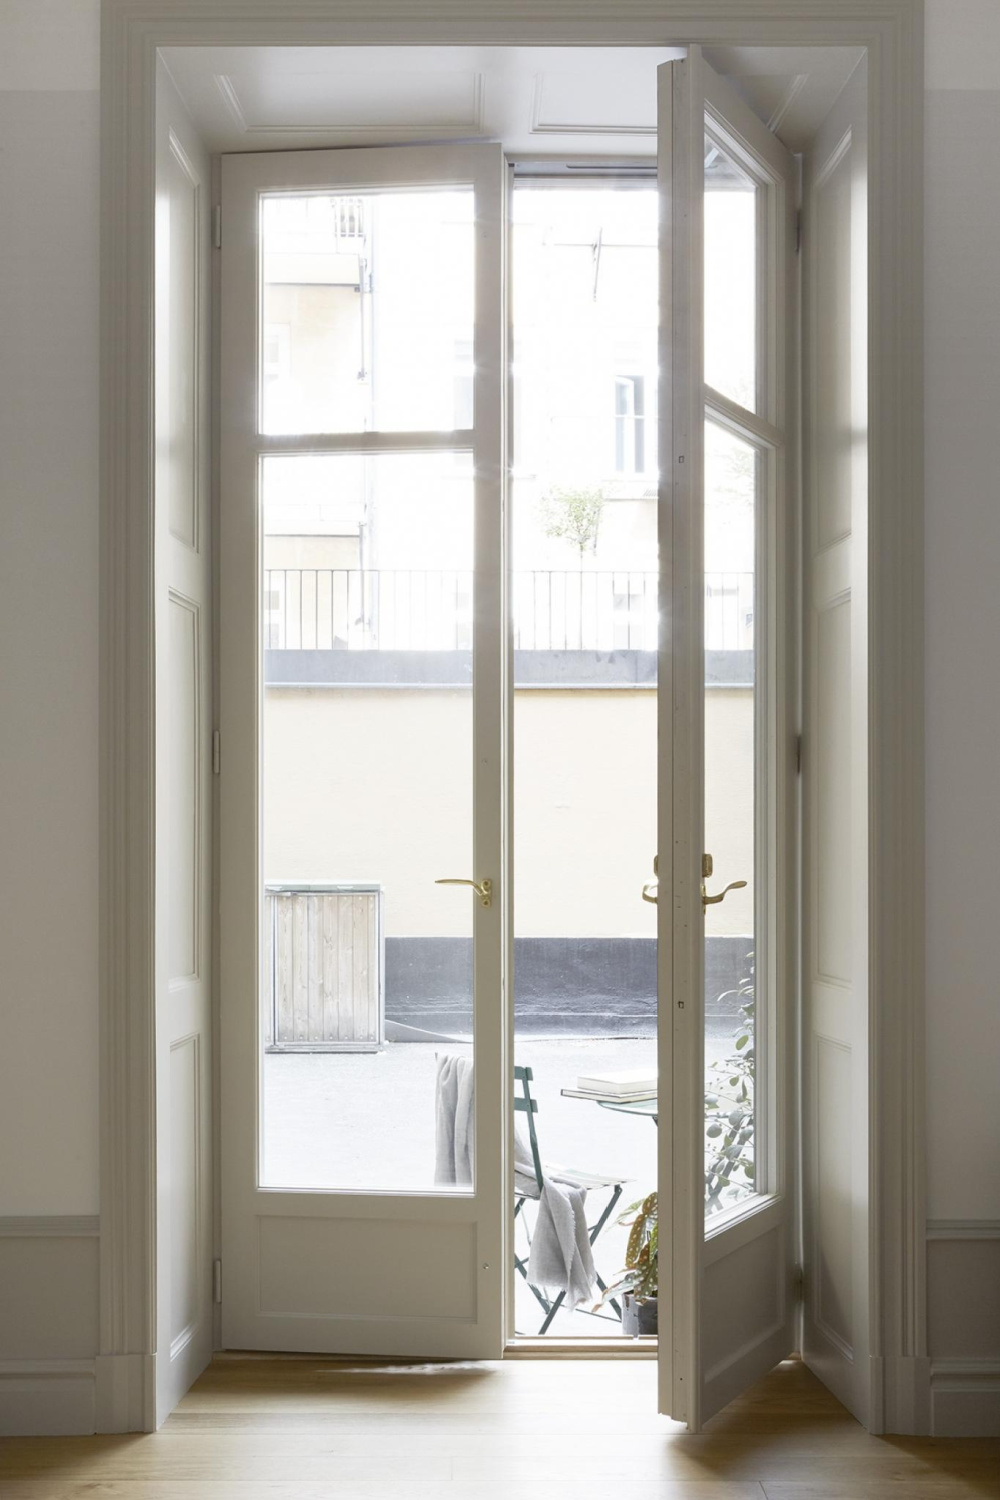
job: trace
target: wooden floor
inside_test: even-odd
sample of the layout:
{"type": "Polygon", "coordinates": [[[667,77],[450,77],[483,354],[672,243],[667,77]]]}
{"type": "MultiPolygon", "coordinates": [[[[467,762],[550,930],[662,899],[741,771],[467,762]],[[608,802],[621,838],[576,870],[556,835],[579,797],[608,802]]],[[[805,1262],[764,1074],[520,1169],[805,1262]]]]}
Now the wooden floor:
{"type": "Polygon", "coordinates": [[[499,1365],[354,1366],[319,1360],[222,1359],[210,1367],[158,1434],[145,1436],[0,1440],[1,1500],[308,1500],[662,1500],[957,1500],[1000,1496],[1000,1440],[872,1439],[843,1410],[800,1364],[787,1362],[695,1437],[654,1414],[655,1364],[644,1361],[512,1361],[499,1365]]]}

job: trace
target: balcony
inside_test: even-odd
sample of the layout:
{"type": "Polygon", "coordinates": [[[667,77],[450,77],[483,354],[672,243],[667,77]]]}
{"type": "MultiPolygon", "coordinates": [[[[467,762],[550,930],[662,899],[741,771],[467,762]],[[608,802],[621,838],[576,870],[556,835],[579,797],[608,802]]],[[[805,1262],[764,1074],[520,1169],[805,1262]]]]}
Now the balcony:
{"type": "MultiPolygon", "coordinates": [[[[264,577],[264,638],[267,652],[359,652],[470,653],[472,636],[472,574],[464,570],[354,569],[266,569],[264,577]]],[[[655,572],[624,570],[531,570],[512,573],[513,644],[516,653],[656,654],[658,640],[658,576],[655,572]]],[[[754,578],[751,572],[706,574],[704,604],[706,652],[751,654],[754,641],[754,578]]]]}

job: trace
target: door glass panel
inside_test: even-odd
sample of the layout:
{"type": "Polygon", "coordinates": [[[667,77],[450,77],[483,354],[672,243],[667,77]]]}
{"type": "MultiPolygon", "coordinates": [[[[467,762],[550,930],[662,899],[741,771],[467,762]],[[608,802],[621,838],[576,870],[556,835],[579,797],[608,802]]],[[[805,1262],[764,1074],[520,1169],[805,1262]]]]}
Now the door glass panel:
{"type": "Polygon", "coordinates": [[[707,384],[749,410],[757,410],[757,186],[716,142],[705,136],[704,215],[704,377],[707,384]]]}
{"type": "Polygon", "coordinates": [[[706,1207],[707,1215],[728,1208],[754,1192],[755,1134],[756,927],[755,860],[756,707],[755,595],[758,465],[756,449],[709,420],[705,429],[705,850],[711,853],[715,869],[706,879],[708,895],[717,894],[732,881],[747,882],[705,909],[706,1207]]]}
{"type": "Polygon", "coordinates": [[[472,873],[472,734],[473,478],[468,455],[442,454],[270,456],[263,458],[262,678],[263,872],[261,965],[262,1185],[275,1188],[425,1191],[471,1190],[471,1178],[437,1182],[435,1155],[435,1052],[472,1057],[472,943],[474,899],[470,890],[436,885],[434,878],[472,873]]]}
{"type": "Polygon", "coordinates": [[[446,431],[471,427],[474,254],[472,189],[334,195],[319,193],[266,195],[261,204],[262,279],[261,430],[269,434],[334,433],[369,431],[446,431]]]}
{"type": "MultiPolygon", "coordinates": [[[[594,1245],[595,1267],[607,1285],[623,1272],[629,1228],[618,1221],[627,1205],[656,1190],[656,907],[642,899],[642,884],[652,881],[656,834],[658,567],[657,526],[657,194],[651,188],[575,185],[556,188],[517,187],[513,195],[514,480],[512,494],[514,701],[514,1063],[532,1069],[537,1139],[543,1157],[607,1179],[587,1195],[588,1223],[609,1215],[594,1245]],[[629,1182],[614,1203],[616,1176],[629,1182]]],[[[572,1311],[562,1306],[545,1331],[561,1337],[621,1336],[619,1312],[595,1298],[572,1311]]],[[[536,1336],[546,1319],[524,1277],[515,1275],[515,1329],[536,1336]]],[[[529,1200],[515,1222],[515,1250],[524,1257],[538,1207],[529,1200]]],[[[516,1128],[527,1136],[526,1114],[520,1113],[516,1128]]]]}

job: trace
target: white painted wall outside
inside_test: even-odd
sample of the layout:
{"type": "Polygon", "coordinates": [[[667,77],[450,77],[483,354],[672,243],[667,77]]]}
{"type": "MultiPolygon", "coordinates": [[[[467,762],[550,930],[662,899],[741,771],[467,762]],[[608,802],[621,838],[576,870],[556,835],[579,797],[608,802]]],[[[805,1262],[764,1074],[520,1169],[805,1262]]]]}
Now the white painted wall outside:
{"type": "MultiPolygon", "coordinates": [[[[471,904],[433,885],[436,877],[471,874],[471,708],[469,696],[458,691],[271,688],[265,706],[265,878],[271,881],[377,881],[384,887],[386,936],[469,936],[471,904]]],[[[654,908],[641,900],[641,885],[650,879],[654,841],[656,701],[652,690],[526,690],[515,694],[515,932],[518,937],[656,937],[654,908]]],[[[708,694],[706,714],[708,845],[715,858],[715,888],[740,877],[751,883],[706,914],[706,929],[712,936],[752,933],[752,701],[749,689],[719,689],[708,694]]]]}
{"type": "MultiPolygon", "coordinates": [[[[0,825],[6,850],[0,906],[4,1045],[0,1052],[0,1139],[18,1144],[0,1157],[0,1213],[93,1213],[97,1207],[97,872],[98,314],[98,0],[5,0],[0,22],[0,125],[5,147],[0,168],[0,346],[4,354],[0,408],[0,523],[3,527],[0,632],[6,655],[0,682],[0,825]],[[60,913],[60,943],[50,942],[52,903],[60,913]]],[[[1000,886],[994,853],[1000,839],[995,747],[1000,740],[1000,597],[996,585],[1000,514],[995,503],[1000,185],[993,143],[1000,118],[1000,9],[993,0],[927,0],[927,522],[928,1090],[931,1218],[1000,1218],[1000,1172],[988,1156],[1000,1139],[1000,1099],[993,1063],[1000,1049],[994,933],[1000,886]]]]}

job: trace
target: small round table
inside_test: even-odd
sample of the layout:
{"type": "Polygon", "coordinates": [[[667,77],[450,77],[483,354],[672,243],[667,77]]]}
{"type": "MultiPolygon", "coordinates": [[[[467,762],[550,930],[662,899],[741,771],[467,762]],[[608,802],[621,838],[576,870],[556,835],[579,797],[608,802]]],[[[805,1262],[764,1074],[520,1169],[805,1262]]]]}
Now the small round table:
{"type": "Polygon", "coordinates": [[[656,1096],[644,1099],[627,1101],[604,1099],[597,1100],[601,1107],[615,1112],[650,1117],[656,1125],[657,1121],[658,1101],[656,1096]]]}

